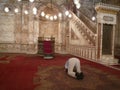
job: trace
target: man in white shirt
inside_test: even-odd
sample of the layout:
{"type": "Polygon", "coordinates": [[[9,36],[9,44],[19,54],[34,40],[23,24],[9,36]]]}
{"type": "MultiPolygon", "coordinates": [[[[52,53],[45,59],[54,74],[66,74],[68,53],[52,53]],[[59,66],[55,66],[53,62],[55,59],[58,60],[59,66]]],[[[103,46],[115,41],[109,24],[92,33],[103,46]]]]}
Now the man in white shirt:
{"type": "Polygon", "coordinates": [[[73,77],[79,80],[84,78],[84,76],[81,70],[80,64],[80,60],[78,58],[72,57],[74,58],[70,58],[66,61],[65,66],[66,72],[67,72],[69,76],[73,77]]]}

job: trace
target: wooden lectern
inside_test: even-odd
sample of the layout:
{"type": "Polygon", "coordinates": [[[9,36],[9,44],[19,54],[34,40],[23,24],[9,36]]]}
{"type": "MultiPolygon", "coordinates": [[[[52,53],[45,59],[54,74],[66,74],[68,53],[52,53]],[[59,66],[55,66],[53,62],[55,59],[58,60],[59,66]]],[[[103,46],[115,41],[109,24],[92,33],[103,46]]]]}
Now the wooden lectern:
{"type": "Polygon", "coordinates": [[[54,56],[54,48],[55,38],[51,37],[52,38],[44,37],[39,37],[38,40],[38,54],[44,57],[44,59],[52,59],[54,56]]]}

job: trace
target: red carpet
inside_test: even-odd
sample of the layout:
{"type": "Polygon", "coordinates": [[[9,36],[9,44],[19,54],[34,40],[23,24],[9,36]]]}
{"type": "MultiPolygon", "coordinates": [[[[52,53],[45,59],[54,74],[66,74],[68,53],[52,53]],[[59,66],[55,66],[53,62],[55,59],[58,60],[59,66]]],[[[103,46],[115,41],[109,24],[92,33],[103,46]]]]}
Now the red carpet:
{"type": "MultiPolygon", "coordinates": [[[[72,56],[68,55],[55,55],[55,57],[53,59],[49,60],[44,60],[43,57],[35,55],[19,55],[21,54],[16,55],[12,54],[7,54],[9,55],[6,54],[5,56],[1,58],[0,56],[0,61],[4,59],[5,60],[11,61],[8,63],[0,63],[0,90],[34,90],[35,86],[36,88],[36,83],[34,83],[35,78],[33,78],[37,76],[36,75],[37,71],[38,73],[39,67],[43,67],[45,70],[47,67],[60,66],[64,67],[65,61],[70,57],[72,56]]],[[[94,67],[100,69],[102,71],[106,72],[106,73],[114,75],[115,77],[119,77],[120,79],[120,72],[116,70],[111,69],[105,66],[98,64],[82,59],[81,60],[81,64],[82,66],[87,65],[91,65],[89,66],[94,67]]],[[[41,83],[39,83],[39,86],[44,85],[41,83]]]]}
{"type": "MultiPolygon", "coordinates": [[[[35,86],[33,82],[33,78],[35,75],[36,70],[37,72],[38,66],[42,66],[47,67],[45,66],[59,65],[63,65],[66,59],[67,61],[68,57],[69,56],[59,56],[53,60],[43,60],[43,58],[39,56],[29,55],[15,55],[17,56],[13,55],[15,56],[9,59],[10,63],[0,63],[0,90],[33,90],[35,86]]],[[[4,59],[3,56],[0,60],[6,59],[4,55],[4,59]]],[[[12,56],[11,54],[10,57],[12,56]]]]}
{"type": "Polygon", "coordinates": [[[82,59],[80,60],[84,60],[82,62],[83,66],[85,64],[91,65],[91,66],[99,69],[105,72],[115,75],[120,78],[120,71],[118,70],[113,69],[109,67],[96,63],[94,63],[91,61],[86,60],[82,59]]]}
{"type": "Polygon", "coordinates": [[[5,60],[10,56],[5,55],[1,55],[0,58],[0,60],[5,60]]]}
{"type": "Polygon", "coordinates": [[[111,65],[112,67],[120,70],[120,64],[116,65],[111,65]]]}
{"type": "Polygon", "coordinates": [[[13,59],[15,60],[13,60],[8,64],[0,64],[0,90],[33,90],[34,86],[33,85],[33,78],[35,71],[36,73],[37,67],[33,66],[32,67],[32,63],[30,64],[26,64],[25,61],[25,57],[23,56],[18,56],[13,59]]]}
{"type": "Polygon", "coordinates": [[[113,76],[98,69],[94,68],[90,67],[92,66],[86,65],[82,65],[82,69],[84,72],[85,77],[84,78],[83,80],[77,80],[71,77],[70,77],[66,74],[63,66],[51,66],[44,68],[46,67],[39,67],[37,72],[36,75],[35,79],[36,85],[35,90],[120,90],[120,79],[117,78],[113,76]]]}

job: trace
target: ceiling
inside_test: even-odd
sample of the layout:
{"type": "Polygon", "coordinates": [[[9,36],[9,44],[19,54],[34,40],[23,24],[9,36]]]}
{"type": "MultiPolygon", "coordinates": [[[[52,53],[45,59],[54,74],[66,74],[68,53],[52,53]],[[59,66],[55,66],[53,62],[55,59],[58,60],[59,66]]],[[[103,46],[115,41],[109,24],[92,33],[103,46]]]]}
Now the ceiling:
{"type": "MultiPolygon", "coordinates": [[[[96,3],[102,2],[105,3],[112,4],[120,6],[120,0],[79,0],[81,5],[80,9],[79,9],[83,14],[84,12],[84,15],[88,16],[86,17],[91,17],[95,12],[95,11],[94,7],[96,3]]],[[[41,4],[37,6],[39,6],[45,4],[43,5],[47,4],[46,5],[49,3],[51,3],[51,1],[53,2],[52,3],[56,6],[53,8],[57,8],[63,10],[69,7],[72,7],[73,9],[73,0],[41,0],[35,0],[35,2],[39,2],[41,4]]],[[[7,3],[8,4],[17,2],[17,0],[0,0],[0,4],[3,3],[7,3]]],[[[30,1],[28,0],[22,0],[25,1],[30,1]]]]}

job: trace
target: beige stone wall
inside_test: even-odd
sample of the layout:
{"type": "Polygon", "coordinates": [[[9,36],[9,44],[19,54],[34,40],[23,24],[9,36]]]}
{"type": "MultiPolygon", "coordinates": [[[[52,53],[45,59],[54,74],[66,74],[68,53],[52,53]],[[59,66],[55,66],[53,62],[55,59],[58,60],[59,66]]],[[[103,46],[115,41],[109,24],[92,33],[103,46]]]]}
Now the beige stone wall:
{"type": "Polygon", "coordinates": [[[42,37],[55,37],[56,41],[58,40],[58,28],[59,22],[45,21],[40,21],[39,24],[39,36],[42,37]]]}
{"type": "Polygon", "coordinates": [[[32,26],[38,26],[39,29],[39,27],[34,19],[30,14],[30,16],[26,15],[22,15],[22,18],[20,13],[16,14],[12,13],[13,14],[7,13],[1,13],[0,16],[0,52],[13,53],[29,53],[34,54],[32,53],[37,53],[37,40],[38,36],[37,33],[38,35],[37,31],[39,30],[32,26]],[[30,19],[31,17],[31,21],[30,19]]]}
{"type": "MultiPolygon", "coordinates": [[[[29,9],[29,14],[27,15],[24,14],[23,11],[21,11],[21,12],[17,14],[13,13],[4,13],[0,11],[0,52],[6,52],[23,53],[30,53],[34,54],[37,53],[37,44],[38,37],[55,37],[55,52],[61,53],[65,52],[67,47],[70,42],[69,41],[75,45],[80,45],[78,44],[87,45],[89,44],[86,42],[84,42],[84,38],[82,36],[82,40],[80,37],[81,33],[79,36],[75,30],[75,32],[71,29],[69,33],[69,25],[67,21],[68,20],[56,22],[52,21],[43,21],[39,19],[40,12],[42,7],[38,8],[40,9],[38,16],[39,17],[34,17],[34,15],[32,13],[32,7],[34,7],[34,5],[29,5],[31,6],[29,9]],[[78,43],[78,42],[82,42],[83,43],[78,43]],[[20,13],[22,12],[22,14],[20,13]]],[[[120,40],[120,18],[118,18],[119,21],[118,21],[116,33],[116,45],[120,45],[120,42],[117,42],[120,40]]],[[[29,7],[27,5],[23,5],[22,10],[25,10],[25,9],[29,7]]],[[[91,11],[87,15],[91,16],[92,13],[90,8],[87,8],[91,11]]],[[[92,3],[88,5],[88,6],[92,4],[92,3]]],[[[53,1],[58,1],[56,0],[55,0],[53,1]]],[[[63,0],[62,0],[60,1],[65,1],[63,0]]],[[[43,1],[45,0],[41,0],[43,1]]],[[[89,0],[85,0],[87,1],[89,0]]],[[[96,1],[98,0],[94,0],[96,1]]],[[[59,6],[58,8],[60,8],[59,6]]],[[[84,12],[84,9],[83,10],[84,12]]],[[[87,11],[86,12],[87,14],[87,11]]],[[[120,14],[119,15],[120,17],[120,14]]]]}
{"type": "Polygon", "coordinates": [[[44,21],[40,20],[39,23],[39,37],[49,37],[47,38],[54,37],[55,39],[55,51],[56,53],[60,53],[65,51],[66,43],[66,35],[67,37],[66,33],[67,35],[66,30],[67,32],[66,24],[63,20],[62,22],[60,21],[51,21],[47,20],[49,21],[45,20],[46,21],[42,20],[44,21]]]}
{"type": "Polygon", "coordinates": [[[14,33],[15,30],[14,25],[15,25],[14,20],[15,19],[13,14],[8,15],[6,14],[1,14],[0,17],[0,42],[3,43],[14,43],[15,42],[14,33]]]}
{"type": "MultiPolygon", "coordinates": [[[[33,54],[37,53],[38,49],[37,44],[38,46],[38,37],[54,37],[55,39],[55,51],[57,52],[61,52],[61,50],[63,50],[65,51],[66,42],[65,37],[66,39],[66,26],[65,21],[58,21],[60,20],[53,22],[55,21],[40,20],[40,16],[39,18],[40,13],[39,12],[37,16],[33,15],[32,11],[32,7],[34,7],[34,5],[31,5],[31,7],[29,7],[29,14],[25,15],[24,12],[28,7],[28,5],[27,4],[23,4],[21,7],[22,12],[21,10],[19,13],[15,13],[10,11],[11,12],[6,13],[2,11],[0,11],[1,14],[2,12],[2,15],[0,14],[0,48],[0,52],[19,53],[29,53],[33,54]]],[[[41,6],[39,9],[41,10],[41,6]]]]}
{"type": "Polygon", "coordinates": [[[64,51],[65,51],[66,43],[66,39],[65,41],[66,35],[66,25],[64,21],[63,22],[59,21],[43,21],[39,20],[36,16],[36,18],[31,15],[22,15],[22,18],[20,13],[16,14],[12,14],[12,17],[10,14],[2,15],[0,17],[1,18],[0,23],[0,33],[1,31],[0,40],[0,52],[19,53],[30,53],[34,54],[37,53],[38,49],[37,47],[38,41],[37,43],[38,37],[54,37],[55,39],[55,52],[61,53],[59,52],[64,51]]]}

